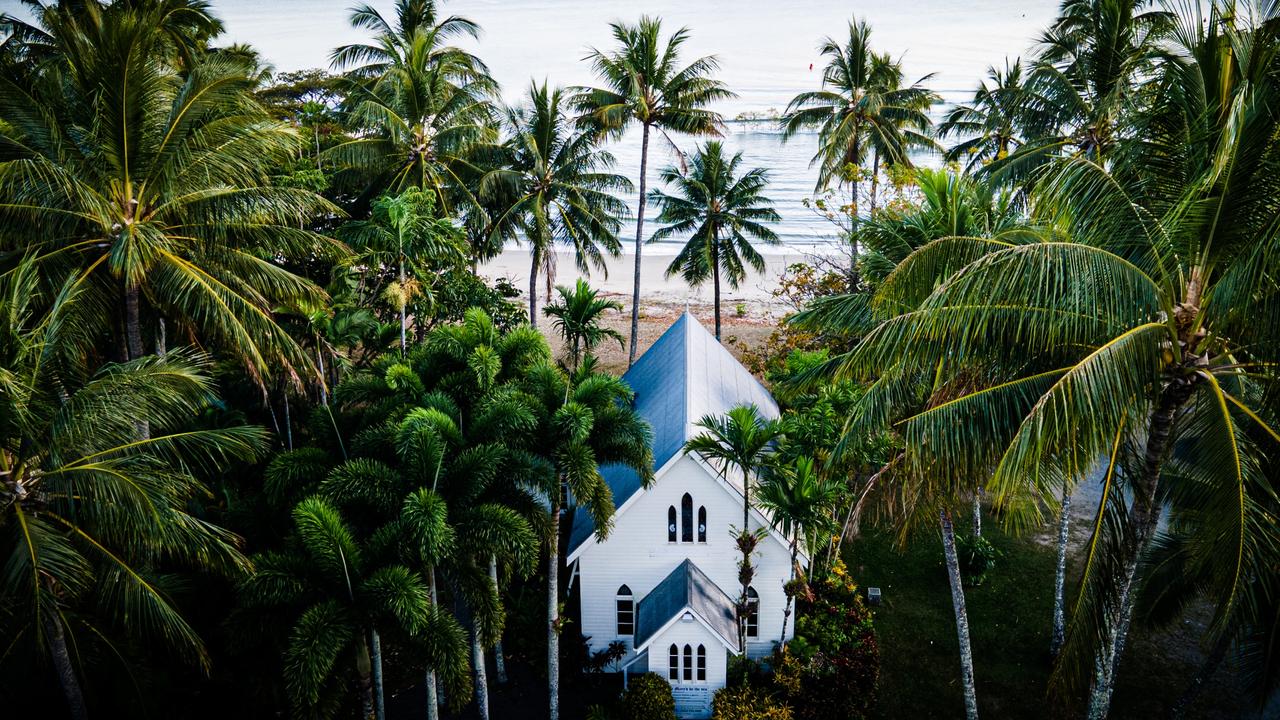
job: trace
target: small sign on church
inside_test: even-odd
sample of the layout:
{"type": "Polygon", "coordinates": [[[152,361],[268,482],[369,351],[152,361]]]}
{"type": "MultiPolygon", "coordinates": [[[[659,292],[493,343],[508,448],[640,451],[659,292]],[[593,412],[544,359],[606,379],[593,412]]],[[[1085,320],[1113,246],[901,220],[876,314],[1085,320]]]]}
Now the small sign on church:
{"type": "Polygon", "coordinates": [[[677,716],[681,718],[709,718],[711,713],[712,695],[711,688],[705,685],[686,685],[676,684],[671,687],[677,716]]]}

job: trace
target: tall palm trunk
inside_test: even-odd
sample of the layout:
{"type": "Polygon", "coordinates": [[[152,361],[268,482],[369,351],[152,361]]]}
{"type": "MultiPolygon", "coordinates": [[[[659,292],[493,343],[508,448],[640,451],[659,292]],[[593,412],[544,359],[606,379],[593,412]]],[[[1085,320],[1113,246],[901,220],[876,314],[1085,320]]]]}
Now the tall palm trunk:
{"type": "Polygon", "coordinates": [[[1142,469],[1133,484],[1134,496],[1130,506],[1128,528],[1120,549],[1120,568],[1117,580],[1118,591],[1104,611],[1107,623],[1095,665],[1095,675],[1090,693],[1088,716],[1089,720],[1101,720],[1107,716],[1114,687],[1116,667],[1123,652],[1133,611],[1138,564],[1154,535],[1160,513],[1155,499],[1161,470],[1168,451],[1172,424],[1178,412],[1190,397],[1195,385],[1194,377],[1176,377],[1171,379],[1163,390],[1157,405],[1151,414],[1147,442],[1142,469]]]}
{"type": "Polygon", "coordinates": [[[75,720],[87,720],[87,708],[80,683],[71,660],[61,619],[50,613],[46,613],[44,619],[46,637],[59,682],[68,705],[70,716],[75,720]]]}
{"type": "Polygon", "coordinates": [[[974,491],[972,502],[972,533],[975,538],[981,537],[982,533],[981,498],[982,492],[981,487],[974,491]]]}
{"type": "Polygon", "coordinates": [[[715,320],[715,336],[717,341],[721,341],[721,298],[720,271],[718,253],[718,245],[714,236],[711,239],[711,257],[713,273],[713,287],[714,299],[713,297],[715,320]]]}
{"type": "Polygon", "coordinates": [[[871,168],[871,183],[869,203],[869,217],[873,217],[877,208],[878,180],[878,170],[880,166],[880,158],[878,149],[873,151],[873,160],[871,168]]]}
{"type": "MultiPolygon", "coordinates": [[[[505,684],[507,680],[504,655],[501,634],[499,634],[494,647],[495,665],[495,669],[496,679],[499,684],[505,684]]],[[[499,582],[496,556],[491,555],[489,561],[489,573],[490,579],[496,591],[500,587],[499,582]]]]}
{"type": "Polygon", "coordinates": [[[1057,559],[1055,575],[1055,589],[1054,612],[1051,645],[1051,655],[1056,658],[1060,651],[1065,640],[1065,585],[1067,550],[1069,534],[1069,523],[1071,496],[1064,488],[1058,532],[1057,545],[1057,559]]]}
{"type": "Polygon", "coordinates": [[[559,489],[557,487],[551,510],[551,523],[548,542],[547,595],[547,660],[549,703],[549,720],[559,720],[559,632],[560,628],[558,586],[558,574],[560,519],[559,489]]]}
{"type": "MultiPolygon", "coordinates": [[[[786,595],[783,624],[779,642],[780,645],[784,645],[786,641],[786,634],[789,617],[791,613],[793,598],[793,594],[789,591],[786,595]]],[[[792,538],[790,560],[789,581],[792,582],[796,579],[796,570],[798,559],[798,534],[792,538]]]]}
{"type": "Polygon", "coordinates": [[[944,550],[953,604],[960,654],[966,716],[967,720],[977,720],[978,712],[974,671],[966,606],[956,547],[954,529],[950,512],[944,509],[940,513],[940,518],[944,550]]]}
{"type": "Polygon", "coordinates": [[[475,696],[478,713],[481,720],[489,720],[489,700],[487,674],[484,649],[481,640],[479,626],[473,619],[472,628],[472,661],[474,666],[475,680],[475,696]]]}
{"type": "MultiPolygon", "coordinates": [[[[429,669],[426,674],[425,681],[427,692],[427,714],[428,720],[438,720],[440,699],[438,693],[437,677],[434,669],[429,669]]],[[[438,594],[433,566],[427,567],[430,599],[433,607],[438,607],[438,594]]]]}
{"type": "Polygon", "coordinates": [[[540,265],[542,260],[540,250],[535,247],[531,253],[532,258],[529,282],[529,315],[531,327],[537,328],[537,283],[540,265]]]}
{"type": "Polygon", "coordinates": [[[650,131],[650,127],[647,123],[643,125],[641,161],[639,180],[639,197],[638,201],[633,293],[629,355],[628,366],[634,363],[637,354],[638,342],[638,324],[640,300],[641,274],[641,253],[643,242],[643,231],[646,201],[647,177],[647,160],[650,131]]]}
{"type": "Polygon", "coordinates": [[[366,639],[361,638],[356,661],[357,671],[361,701],[362,717],[368,720],[376,720],[374,712],[374,686],[372,678],[372,670],[369,646],[366,639]]]}
{"type": "Polygon", "coordinates": [[[126,287],[124,294],[125,325],[126,345],[130,361],[144,355],[140,318],[140,290],[136,284],[126,287]]]}
{"type": "Polygon", "coordinates": [[[370,633],[372,656],[372,678],[374,686],[375,713],[377,720],[385,720],[385,699],[383,681],[383,669],[380,636],[376,629],[371,629],[370,633]]]}
{"type": "Polygon", "coordinates": [[[400,302],[400,348],[402,358],[405,354],[406,350],[407,319],[406,315],[407,299],[404,288],[405,282],[405,276],[403,262],[403,248],[401,245],[401,253],[398,265],[398,275],[401,295],[400,302]]]}

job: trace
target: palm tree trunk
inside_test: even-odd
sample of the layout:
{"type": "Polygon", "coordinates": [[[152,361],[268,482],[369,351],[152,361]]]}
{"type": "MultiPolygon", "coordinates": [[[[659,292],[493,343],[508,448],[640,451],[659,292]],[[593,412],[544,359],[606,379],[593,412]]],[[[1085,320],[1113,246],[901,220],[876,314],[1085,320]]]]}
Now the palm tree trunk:
{"type": "Polygon", "coordinates": [[[401,356],[405,356],[407,344],[406,342],[407,324],[406,311],[407,303],[407,299],[404,288],[405,282],[403,260],[403,250],[401,250],[401,254],[398,266],[398,276],[400,287],[401,296],[400,301],[400,342],[401,356]]]}
{"type": "Polygon", "coordinates": [[[537,328],[537,282],[539,269],[541,258],[541,254],[537,248],[533,248],[529,284],[529,314],[531,327],[537,328]]]}
{"type": "MultiPolygon", "coordinates": [[[[436,674],[433,668],[426,672],[425,680],[427,692],[427,712],[428,720],[438,720],[440,699],[438,695],[438,687],[436,674]]],[[[430,600],[433,608],[438,607],[438,594],[434,571],[434,567],[427,567],[430,600]]]]}
{"type": "Polygon", "coordinates": [[[959,645],[966,716],[968,720],[977,720],[978,712],[973,662],[964,593],[960,573],[953,525],[950,513],[946,510],[941,510],[940,518],[946,563],[950,585],[959,645]]]}
{"type": "Polygon", "coordinates": [[[1115,579],[1118,590],[1103,608],[1107,622],[1095,664],[1095,675],[1090,694],[1088,720],[1101,720],[1107,716],[1114,687],[1116,669],[1123,652],[1133,611],[1138,564],[1155,532],[1160,515],[1156,497],[1161,469],[1168,450],[1173,419],[1194,390],[1194,378],[1179,377],[1171,380],[1162,392],[1160,399],[1150,418],[1148,437],[1141,471],[1133,484],[1134,495],[1129,511],[1128,530],[1119,550],[1119,577],[1115,579]]]}
{"type": "Polygon", "coordinates": [[[140,292],[137,285],[133,285],[126,288],[124,297],[125,313],[126,344],[130,360],[137,359],[144,354],[140,323],[140,292]]]}
{"type": "Polygon", "coordinates": [[[44,619],[46,636],[58,679],[68,706],[70,715],[73,720],[87,720],[87,708],[79,681],[70,657],[63,626],[59,617],[46,613],[44,619]]]}
{"type": "Polygon", "coordinates": [[[1065,582],[1071,496],[1064,487],[1057,542],[1057,561],[1055,575],[1055,591],[1054,612],[1051,645],[1051,655],[1056,658],[1060,651],[1065,640],[1065,582]]]}
{"type": "Polygon", "coordinates": [[[880,165],[880,160],[878,148],[873,151],[873,160],[871,168],[872,177],[871,178],[871,185],[869,203],[869,218],[874,216],[876,210],[877,204],[878,176],[878,169],[880,165]]]}
{"type": "Polygon", "coordinates": [[[549,540],[547,578],[547,660],[549,703],[549,720],[559,720],[559,632],[560,628],[558,586],[558,573],[560,518],[559,487],[557,487],[551,510],[549,540]]]}
{"type": "Polygon", "coordinates": [[[294,449],[291,424],[291,416],[290,407],[287,386],[283,393],[283,399],[284,421],[287,449],[291,451],[294,449]]]}
{"type": "MultiPolygon", "coordinates": [[[[793,595],[789,591],[786,595],[786,600],[784,612],[784,618],[780,638],[779,645],[785,645],[786,641],[786,631],[793,600],[793,595]]],[[[790,560],[789,580],[793,582],[796,577],[795,571],[798,559],[798,536],[792,538],[790,560]]]]}
{"type": "MultiPolygon", "coordinates": [[[[504,655],[501,634],[499,634],[494,648],[496,681],[500,684],[505,684],[507,680],[504,655]]],[[[496,591],[499,587],[498,573],[496,561],[496,556],[491,555],[489,562],[489,575],[496,591]]]]}
{"type": "Polygon", "coordinates": [[[1207,657],[1186,689],[1170,709],[1169,717],[1173,720],[1177,720],[1183,717],[1187,709],[1199,695],[1225,659],[1233,641],[1234,633],[1229,630],[1221,633],[1207,657]]]}
{"type": "Polygon", "coordinates": [[[717,249],[714,238],[712,240],[712,256],[713,282],[715,325],[715,336],[717,341],[721,341],[721,301],[720,272],[717,249]]]}
{"type": "Polygon", "coordinates": [[[641,268],[641,253],[643,242],[643,230],[646,201],[647,180],[646,176],[650,129],[648,124],[643,124],[641,162],[639,180],[639,197],[638,201],[633,293],[630,340],[628,367],[634,363],[637,354],[638,340],[638,324],[640,300],[641,268]]]}
{"type": "Polygon", "coordinates": [[[981,498],[982,492],[981,487],[974,491],[972,502],[972,533],[975,538],[981,537],[982,533],[981,498]]]}
{"type": "Polygon", "coordinates": [[[155,344],[155,354],[160,357],[164,357],[167,352],[166,325],[165,321],[163,317],[158,317],[157,322],[155,344]]]}
{"type": "Polygon", "coordinates": [[[486,661],[484,649],[481,641],[478,623],[473,620],[472,627],[472,661],[474,666],[475,680],[475,696],[478,714],[481,720],[489,720],[489,700],[486,661]]]}
{"type": "Polygon", "coordinates": [[[383,682],[383,670],[380,637],[376,629],[371,629],[370,633],[372,653],[372,678],[374,686],[375,712],[377,720],[385,720],[385,700],[383,682]]]}

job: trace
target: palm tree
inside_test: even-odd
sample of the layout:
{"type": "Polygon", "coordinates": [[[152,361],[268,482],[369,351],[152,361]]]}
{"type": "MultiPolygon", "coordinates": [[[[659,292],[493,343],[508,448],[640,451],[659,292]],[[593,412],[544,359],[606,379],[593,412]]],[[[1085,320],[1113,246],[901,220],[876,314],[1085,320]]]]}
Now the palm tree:
{"type": "Polygon", "coordinates": [[[592,266],[607,273],[604,255],[619,256],[621,246],[616,236],[627,208],[612,193],[632,189],[626,177],[609,172],[614,163],[612,155],[598,147],[592,132],[575,128],[571,117],[566,114],[568,102],[561,88],[550,89],[544,84],[532,83],[524,106],[507,110],[506,127],[509,139],[497,152],[504,159],[480,181],[481,194],[493,198],[506,198],[509,203],[494,221],[495,233],[501,233],[503,228],[517,227],[529,243],[532,257],[529,284],[529,323],[537,325],[537,279],[541,272],[546,278],[548,296],[555,276],[557,242],[573,249],[575,264],[582,273],[589,273],[592,266]]]}
{"type": "Polygon", "coordinates": [[[893,383],[915,368],[937,368],[939,382],[962,386],[961,378],[980,369],[986,377],[905,422],[906,464],[943,481],[988,476],[987,490],[1013,523],[1035,522],[1104,458],[1104,487],[1084,565],[1084,575],[1055,675],[1055,686],[1073,692],[1092,674],[1089,717],[1105,718],[1142,578],[1141,570],[1166,498],[1193,491],[1207,528],[1201,541],[1217,556],[1218,616],[1229,616],[1247,579],[1248,507],[1257,490],[1254,469],[1269,450],[1243,436],[1242,429],[1258,430],[1267,443],[1280,436],[1268,423],[1263,387],[1275,381],[1280,339],[1274,288],[1258,273],[1280,242],[1271,199],[1278,181],[1271,162],[1277,119],[1263,110],[1280,92],[1268,61],[1276,38],[1258,27],[1239,27],[1233,15],[1215,8],[1206,22],[1193,11],[1176,17],[1178,52],[1162,60],[1143,107],[1123,134],[1143,141],[1118,145],[1105,165],[1086,152],[1054,162],[1036,188],[1038,213],[1067,231],[1070,241],[1012,243],[943,239],[913,253],[882,288],[881,299],[904,310],[882,324],[843,362],[844,371],[893,383]],[[957,259],[943,284],[935,285],[937,261],[947,255],[957,259]]]}
{"type": "MultiPolygon", "coordinates": [[[[254,558],[256,569],[240,589],[242,599],[250,608],[287,609],[294,618],[284,661],[285,679],[295,711],[332,717],[354,670],[363,718],[383,717],[381,691],[376,682],[381,674],[378,627],[394,625],[404,635],[441,635],[450,630],[432,610],[427,584],[421,576],[402,564],[376,562],[336,505],[318,495],[301,501],[293,510],[294,538],[287,550],[263,553],[254,558]]],[[[407,504],[406,513],[413,511],[412,500],[407,504]]]]}
{"type": "Polygon", "coordinates": [[[1020,59],[1014,59],[1011,64],[1007,59],[1003,70],[993,66],[988,69],[986,79],[980,82],[969,103],[957,104],[949,110],[944,121],[938,125],[937,134],[940,138],[957,137],[961,140],[947,150],[944,156],[948,162],[963,162],[966,172],[972,172],[987,163],[1003,159],[1016,150],[1025,142],[1025,90],[1024,68],[1020,59]]]}
{"type": "Polygon", "coordinates": [[[365,196],[371,198],[383,192],[397,193],[413,185],[436,194],[438,206],[447,218],[457,216],[457,204],[470,205],[475,200],[460,176],[466,173],[468,153],[474,145],[493,141],[497,85],[477,57],[445,43],[458,35],[477,37],[480,29],[473,21],[455,15],[440,19],[435,0],[398,0],[395,25],[367,5],[352,10],[351,26],[376,32],[371,42],[342,46],[331,54],[334,68],[351,68],[344,107],[357,135],[327,152],[367,180],[365,196]]]}
{"type": "Polygon", "coordinates": [[[559,580],[563,562],[560,540],[561,516],[568,498],[578,510],[590,513],[599,536],[606,534],[615,508],[611,490],[598,470],[601,465],[616,463],[635,470],[643,487],[648,487],[653,478],[652,432],[632,406],[633,392],[617,377],[586,370],[569,375],[548,362],[529,367],[522,382],[525,393],[535,402],[529,407],[537,424],[523,434],[521,446],[527,458],[526,477],[538,487],[546,501],[547,617],[549,718],[559,719],[559,635],[563,626],[559,580]]]}
{"type": "Polygon", "coordinates": [[[584,353],[590,355],[596,347],[606,340],[616,340],[624,348],[624,338],[616,331],[601,324],[601,318],[608,310],[621,311],[623,307],[621,303],[603,298],[582,279],[578,279],[573,290],[563,286],[556,286],[561,300],[544,308],[545,315],[554,318],[552,324],[563,338],[571,361],[570,370],[577,369],[584,353]]]}
{"type": "Polygon", "coordinates": [[[687,28],[680,28],[663,41],[660,18],[642,16],[636,25],[617,22],[610,24],[617,46],[610,54],[593,48],[587,57],[604,87],[580,88],[574,103],[588,125],[615,138],[620,137],[627,127],[638,123],[642,130],[638,204],[636,218],[635,262],[628,364],[633,363],[637,354],[643,235],[646,202],[649,141],[651,130],[698,135],[719,134],[721,117],[707,108],[712,103],[736,96],[712,76],[718,69],[718,61],[712,56],[700,58],[681,68],[680,50],[690,34],[687,28]]]}
{"type": "MultiPolygon", "coordinates": [[[[818,475],[813,458],[799,457],[792,465],[775,469],[765,474],[759,492],[758,503],[770,512],[774,524],[790,541],[790,580],[795,581],[799,550],[802,542],[806,543],[805,552],[812,559],[816,550],[812,542],[817,538],[829,536],[835,526],[831,513],[839,491],[838,484],[818,475]]],[[[784,613],[784,620],[779,643],[785,645],[787,624],[795,591],[788,589],[784,613]]]]}
{"type": "Polygon", "coordinates": [[[659,209],[658,222],[664,224],[651,238],[651,242],[675,236],[691,235],[689,240],[667,268],[666,276],[682,275],[686,282],[695,287],[711,278],[714,288],[715,334],[718,341],[721,336],[721,310],[720,293],[722,272],[731,288],[737,288],[746,276],[744,261],[758,273],[764,273],[764,259],[751,243],[751,239],[770,244],[779,244],[778,236],[763,223],[779,222],[780,218],[769,199],[763,195],[768,182],[768,170],[755,168],[739,174],[742,152],[726,157],[720,141],[709,141],[691,157],[687,171],[671,166],[661,172],[661,179],[676,190],[675,196],[656,189],[650,196],[659,209]]]}
{"type": "Polygon", "coordinates": [[[727,481],[729,470],[734,467],[742,475],[743,522],[735,540],[742,554],[739,576],[742,586],[737,608],[739,645],[746,652],[746,618],[750,611],[749,588],[753,575],[751,555],[760,537],[749,530],[752,482],[770,462],[775,442],[781,434],[781,424],[776,420],[763,418],[755,405],[742,405],[732,409],[723,417],[707,415],[698,421],[698,426],[704,430],[685,444],[684,453],[697,453],[707,460],[720,465],[720,471],[727,481]]]}
{"type": "Polygon", "coordinates": [[[299,227],[316,214],[341,215],[338,209],[307,190],[271,186],[270,175],[299,153],[302,141],[294,127],[272,119],[251,95],[259,80],[255,65],[237,53],[203,52],[203,42],[217,25],[202,3],[56,4],[38,15],[42,27],[25,26],[5,43],[0,83],[0,126],[5,148],[0,163],[0,248],[33,254],[50,279],[76,273],[77,282],[92,287],[98,299],[79,307],[104,334],[110,334],[118,361],[144,356],[144,332],[149,322],[171,321],[209,345],[241,358],[254,376],[312,374],[309,359],[272,318],[273,308],[311,309],[326,298],[317,285],[282,268],[277,260],[307,256],[335,260],[344,254],[338,243],[299,227]]]}
{"type": "Polygon", "coordinates": [[[370,219],[350,222],[339,229],[338,235],[358,252],[352,264],[363,269],[366,275],[377,275],[379,270],[394,266],[397,277],[380,287],[377,293],[387,299],[399,313],[401,355],[407,351],[407,307],[416,296],[425,295],[430,302],[432,281],[446,268],[464,266],[467,258],[461,235],[451,223],[436,216],[434,194],[411,186],[395,196],[384,196],[374,203],[370,219]],[[406,276],[406,265],[411,277],[406,276]]]}
{"type": "Polygon", "coordinates": [[[791,100],[782,121],[784,142],[806,128],[818,128],[818,150],[811,162],[819,167],[818,190],[828,187],[834,181],[851,183],[853,189],[852,216],[858,217],[859,171],[869,151],[876,152],[876,166],[882,160],[890,164],[910,165],[908,151],[913,147],[932,147],[934,142],[926,135],[932,124],[927,112],[937,95],[921,86],[933,76],[924,76],[911,86],[903,87],[900,65],[885,56],[874,53],[870,44],[871,29],[866,21],[849,22],[847,39],[843,43],[828,36],[819,46],[820,53],[829,59],[823,73],[823,89],[800,93],[791,100]]]}
{"type": "Polygon", "coordinates": [[[193,352],[173,348],[164,358],[146,357],[94,371],[85,364],[97,333],[76,305],[98,301],[90,288],[69,278],[50,296],[39,266],[28,260],[0,278],[0,531],[1,601],[0,633],[14,654],[50,661],[73,717],[82,720],[88,714],[82,685],[95,668],[86,661],[100,653],[129,662],[120,649],[150,646],[174,651],[175,656],[207,672],[210,658],[202,641],[164,588],[166,574],[181,568],[236,577],[249,568],[235,536],[192,515],[190,508],[208,492],[196,476],[237,460],[252,460],[267,443],[262,429],[242,426],[211,429],[190,426],[190,419],[214,405],[209,361],[193,352]],[[151,437],[138,439],[139,421],[149,423],[151,437]],[[110,587],[108,602],[101,593],[110,587]]]}

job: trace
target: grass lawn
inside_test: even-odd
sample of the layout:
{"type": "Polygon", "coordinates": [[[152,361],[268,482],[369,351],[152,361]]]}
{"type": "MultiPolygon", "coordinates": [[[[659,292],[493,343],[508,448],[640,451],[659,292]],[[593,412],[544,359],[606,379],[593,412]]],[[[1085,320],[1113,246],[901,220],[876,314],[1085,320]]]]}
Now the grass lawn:
{"type": "MultiPolygon", "coordinates": [[[[940,536],[923,532],[900,553],[891,538],[871,530],[845,548],[845,561],[860,587],[881,587],[884,601],[874,616],[882,653],[878,717],[900,719],[964,717],[956,632],[940,536]]],[[[992,522],[985,522],[984,534],[1002,554],[982,586],[965,588],[981,717],[985,718],[1072,717],[1068,711],[1047,711],[1045,694],[1050,668],[1049,646],[1053,601],[1054,548],[1023,537],[1010,537],[992,522]]],[[[1163,717],[1169,705],[1186,686],[1199,662],[1198,630],[1191,617],[1161,632],[1136,628],[1120,668],[1111,718],[1163,717]]],[[[1187,715],[1194,718],[1227,718],[1252,717],[1229,668],[1223,667],[1187,715]]],[[[1068,567],[1068,603],[1072,597],[1072,581],[1078,571],[1068,567]]]]}

